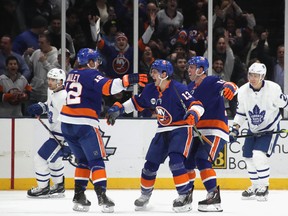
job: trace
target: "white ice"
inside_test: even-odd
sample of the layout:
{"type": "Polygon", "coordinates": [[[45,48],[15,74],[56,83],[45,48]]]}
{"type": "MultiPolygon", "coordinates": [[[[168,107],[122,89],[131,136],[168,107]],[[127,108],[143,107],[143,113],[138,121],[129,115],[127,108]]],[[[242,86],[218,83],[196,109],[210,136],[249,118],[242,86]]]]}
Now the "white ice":
{"type": "MultiPolygon", "coordinates": [[[[193,196],[192,211],[185,213],[174,213],[172,210],[172,202],[177,196],[176,191],[172,190],[155,190],[151,198],[146,211],[134,211],[134,201],[140,194],[139,190],[108,190],[107,195],[114,200],[115,204],[116,204],[114,214],[123,216],[134,215],[163,215],[167,216],[174,215],[187,215],[230,216],[271,216],[275,215],[280,216],[287,216],[288,214],[287,210],[288,206],[287,198],[288,194],[288,190],[271,190],[268,197],[268,201],[264,202],[260,202],[255,200],[240,200],[241,191],[223,190],[222,189],[221,194],[223,213],[208,213],[198,212],[197,209],[198,202],[206,197],[206,192],[203,190],[194,190],[193,196]]],[[[0,191],[0,216],[51,216],[59,215],[63,216],[68,215],[100,215],[102,214],[107,215],[107,213],[102,213],[100,208],[97,203],[97,199],[94,190],[89,190],[86,191],[87,198],[92,202],[89,212],[85,213],[76,212],[72,210],[72,206],[73,190],[66,190],[66,198],[42,199],[32,199],[26,197],[26,191],[0,191]]]]}

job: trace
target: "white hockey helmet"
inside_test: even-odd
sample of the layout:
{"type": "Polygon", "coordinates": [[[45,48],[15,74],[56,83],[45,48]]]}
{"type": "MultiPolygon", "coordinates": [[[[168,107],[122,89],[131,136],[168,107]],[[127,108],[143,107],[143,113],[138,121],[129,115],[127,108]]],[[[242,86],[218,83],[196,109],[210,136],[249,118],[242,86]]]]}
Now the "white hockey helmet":
{"type": "Polygon", "coordinates": [[[254,63],[249,67],[248,72],[249,73],[253,73],[263,75],[263,80],[266,74],[266,72],[267,70],[265,65],[261,63],[256,62],[254,63]]]}
{"type": "Polygon", "coordinates": [[[54,68],[52,69],[47,73],[47,77],[53,79],[59,80],[63,80],[63,85],[66,79],[66,74],[64,70],[56,68],[54,68]]]}

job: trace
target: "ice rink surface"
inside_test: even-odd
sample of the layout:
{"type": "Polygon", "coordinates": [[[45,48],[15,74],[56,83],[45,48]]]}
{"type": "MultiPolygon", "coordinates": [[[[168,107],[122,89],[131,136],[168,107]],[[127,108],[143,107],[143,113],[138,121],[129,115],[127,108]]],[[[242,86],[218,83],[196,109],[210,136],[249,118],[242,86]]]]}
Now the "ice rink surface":
{"type": "Polygon", "coordinates": [[[146,211],[134,211],[134,200],[140,196],[140,190],[108,190],[107,195],[114,200],[116,206],[114,213],[102,213],[100,208],[97,203],[96,193],[92,190],[87,190],[86,195],[92,204],[89,212],[74,212],[72,209],[72,200],[74,192],[71,190],[66,191],[66,198],[35,199],[27,198],[26,195],[26,191],[0,191],[0,216],[55,216],[59,215],[63,216],[68,215],[101,215],[114,214],[123,216],[134,215],[163,215],[167,216],[174,215],[190,215],[237,216],[249,216],[253,215],[266,216],[271,216],[275,215],[280,216],[287,216],[288,198],[288,190],[271,190],[267,202],[261,202],[254,200],[240,200],[241,191],[225,190],[221,191],[221,195],[223,212],[215,213],[209,213],[197,212],[198,202],[202,200],[206,197],[206,191],[202,190],[194,190],[193,196],[192,211],[185,213],[174,213],[172,210],[172,202],[177,196],[176,191],[172,190],[155,190],[151,198],[146,211]]]}

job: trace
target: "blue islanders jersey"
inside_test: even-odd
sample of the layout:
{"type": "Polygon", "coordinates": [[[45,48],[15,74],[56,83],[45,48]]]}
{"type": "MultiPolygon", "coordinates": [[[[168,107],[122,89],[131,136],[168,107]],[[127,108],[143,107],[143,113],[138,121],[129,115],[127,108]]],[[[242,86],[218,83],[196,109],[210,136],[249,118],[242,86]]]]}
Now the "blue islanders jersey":
{"type": "Polygon", "coordinates": [[[181,127],[191,127],[187,123],[183,118],[186,112],[185,108],[186,109],[192,109],[196,111],[200,118],[203,112],[203,108],[201,102],[195,100],[191,95],[188,90],[186,86],[172,79],[170,83],[165,90],[161,92],[158,87],[156,87],[154,83],[147,84],[140,95],[135,95],[132,99],[133,104],[135,109],[142,112],[144,108],[151,108],[156,110],[158,123],[158,127],[157,132],[171,131],[172,130],[181,127]],[[180,102],[180,97],[183,103],[180,102]]]}
{"type": "Polygon", "coordinates": [[[189,83],[188,87],[189,91],[194,98],[201,101],[204,107],[205,111],[197,125],[197,127],[202,134],[206,136],[207,135],[213,135],[218,136],[228,141],[229,139],[229,134],[228,119],[226,115],[223,96],[221,96],[221,92],[225,83],[225,81],[216,76],[208,76],[203,79],[202,83],[197,87],[194,82],[189,83]]]}
{"type": "MultiPolygon", "coordinates": [[[[112,80],[104,77],[100,71],[93,69],[80,69],[78,70],[72,70],[68,75],[65,86],[67,93],[66,105],[64,105],[61,111],[59,118],[63,122],[74,124],[81,124],[90,125],[96,127],[98,126],[99,121],[98,117],[101,111],[102,94],[106,95],[110,95],[112,85],[115,80],[112,80]]],[[[124,89],[120,89],[120,91],[124,89]]]]}

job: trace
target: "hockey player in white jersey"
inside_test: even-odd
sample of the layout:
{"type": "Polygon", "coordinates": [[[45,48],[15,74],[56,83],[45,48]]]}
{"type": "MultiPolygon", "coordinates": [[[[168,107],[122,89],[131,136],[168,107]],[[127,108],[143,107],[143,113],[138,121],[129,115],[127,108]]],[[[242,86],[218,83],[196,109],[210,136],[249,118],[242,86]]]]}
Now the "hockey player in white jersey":
{"type": "Polygon", "coordinates": [[[269,159],[273,151],[278,138],[280,134],[272,134],[273,131],[278,131],[281,118],[281,114],[279,108],[287,108],[287,95],[283,94],[279,85],[271,81],[264,80],[266,73],[266,66],[261,63],[254,63],[249,67],[248,74],[248,80],[249,82],[240,87],[238,94],[238,105],[236,114],[234,119],[233,126],[230,130],[230,142],[236,141],[239,131],[240,126],[247,120],[248,122],[248,134],[252,135],[248,137],[245,140],[243,148],[243,156],[245,160],[248,174],[252,184],[249,188],[242,193],[242,199],[253,199],[257,198],[258,201],[266,201],[268,197],[269,181],[270,172],[269,159]],[[254,136],[255,133],[262,133],[263,135],[254,136]]]}
{"type": "Polygon", "coordinates": [[[34,158],[36,179],[38,186],[27,191],[27,196],[36,198],[37,197],[45,198],[52,197],[63,197],[65,192],[64,181],[64,166],[62,160],[62,156],[68,156],[71,152],[68,146],[65,146],[63,136],[61,130],[61,122],[57,120],[58,117],[67,95],[63,85],[66,78],[66,73],[60,69],[54,68],[49,71],[47,75],[48,79],[48,97],[45,103],[40,102],[30,105],[27,110],[30,115],[34,117],[37,117],[43,114],[47,113],[50,129],[54,136],[51,135],[49,139],[41,146],[34,158]],[[50,177],[54,184],[51,188],[50,186],[50,177]],[[58,142],[64,143],[64,147],[61,147],[58,142]],[[55,140],[57,137],[58,141],[55,140]]]}

